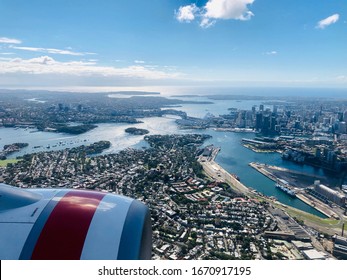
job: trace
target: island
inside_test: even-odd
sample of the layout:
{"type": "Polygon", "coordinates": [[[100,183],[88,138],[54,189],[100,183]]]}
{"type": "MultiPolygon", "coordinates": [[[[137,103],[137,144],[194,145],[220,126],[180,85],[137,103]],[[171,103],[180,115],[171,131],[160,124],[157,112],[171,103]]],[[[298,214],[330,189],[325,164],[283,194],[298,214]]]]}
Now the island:
{"type": "Polygon", "coordinates": [[[73,153],[80,153],[82,152],[86,154],[87,155],[93,155],[102,153],[105,150],[111,147],[111,142],[103,140],[96,142],[86,146],[83,145],[75,148],[72,148],[71,151],[73,153]]]}
{"type": "Polygon", "coordinates": [[[80,125],[71,126],[65,125],[57,125],[54,129],[58,132],[64,133],[73,134],[79,135],[77,134],[82,134],[97,127],[97,125],[89,124],[82,124],[80,125]]]}
{"type": "Polygon", "coordinates": [[[9,127],[36,128],[40,131],[44,131],[60,133],[65,133],[75,135],[87,132],[95,128],[98,124],[105,123],[125,123],[132,125],[143,122],[140,119],[151,117],[161,117],[168,114],[172,115],[176,115],[184,119],[188,116],[185,112],[173,109],[184,104],[212,104],[213,102],[207,101],[203,101],[172,99],[160,96],[160,93],[146,92],[110,92],[89,93],[67,92],[41,91],[5,90],[0,88],[0,102],[2,105],[0,112],[0,127],[9,127]],[[123,98],[124,93],[129,98],[123,98]]]}
{"type": "Polygon", "coordinates": [[[143,129],[132,127],[128,127],[130,128],[126,128],[125,131],[126,132],[130,134],[137,135],[145,135],[149,133],[149,130],[145,129],[143,129]]]}
{"type": "Polygon", "coordinates": [[[22,149],[28,146],[30,144],[26,143],[14,143],[12,144],[4,145],[3,149],[4,150],[0,151],[0,160],[5,160],[7,159],[7,155],[9,155],[22,149]]]}

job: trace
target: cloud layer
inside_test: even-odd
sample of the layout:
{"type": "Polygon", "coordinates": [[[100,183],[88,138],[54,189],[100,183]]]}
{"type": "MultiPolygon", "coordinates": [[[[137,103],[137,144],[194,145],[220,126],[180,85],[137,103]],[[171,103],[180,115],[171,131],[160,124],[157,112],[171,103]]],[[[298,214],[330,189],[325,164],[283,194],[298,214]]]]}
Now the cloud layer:
{"type": "Polygon", "coordinates": [[[68,48],[66,49],[46,48],[37,47],[17,46],[22,44],[22,41],[18,39],[5,37],[0,37],[0,44],[9,44],[5,47],[7,48],[17,50],[35,52],[45,53],[50,54],[68,55],[77,56],[94,55],[97,53],[83,52],[75,52],[68,48]]]}
{"type": "Polygon", "coordinates": [[[213,25],[216,21],[221,19],[226,20],[250,20],[254,14],[249,10],[248,6],[252,4],[256,0],[209,0],[204,7],[197,7],[196,4],[193,4],[185,6],[181,6],[176,13],[176,19],[181,22],[189,22],[193,21],[197,18],[199,18],[201,27],[207,28],[213,25]]]}
{"type": "Polygon", "coordinates": [[[11,44],[20,44],[22,43],[21,40],[15,39],[14,38],[0,37],[0,43],[11,44]]]}
{"type": "Polygon", "coordinates": [[[30,47],[26,47],[10,46],[10,48],[18,50],[22,50],[26,51],[37,52],[53,54],[69,55],[76,56],[82,56],[90,54],[94,54],[96,53],[78,52],[74,52],[69,50],[65,50],[52,48],[46,48],[30,47]]]}
{"type": "MultiPolygon", "coordinates": [[[[150,65],[145,65],[145,61],[141,60],[135,60],[132,65],[122,67],[106,66],[99,65],[97,59],[86,59],[67,61],[65,56],[63,60],[57,59],[57,55],[72,56],[83,56],[94,55],[97,53],[83,52],[76,52],[69,48],[64,49],[35,47],[22,46],[22,40],[4,37],[0,37],[0,43],[5,46],[0,46],[0,50],[14,50],[38,53],[42,53],[41,56],[26,58],[19,57],[15,58],[7,57],[0,57],[0,85],[27,84],[28,85],[53,82],[60,83],[70,82],[71,84],[86,83],[109,83],[117,84],[138,82],[171,80],[181,77],[181,74],[176,71],[162,67],[150,65]]],[[[12,52],[1,52],[0,55],[17,55],[12,52]]]]}
{"type": "Polygon", "coordinates": [[[318,22],[316,28],[323,29],[332,24],[336,23],[339,19],[339,14],[334,14],[318,22]]]}
{"type": "Polygon", "coordinates": [[[99,77],[122,78],[129,78],[152,79],[156,80],[163,79],[169,79],[178,77],[181,74],[164,71],[150,69],[141,65],[132,65],[127,67],[119,68],[108,66],[98,66],[95,61],[74,61],[64,62],[58,61],[48,56],[34,57],[36,58],[26,59],[18,58],[2,61],[0,59],[0,75],[15,74],[19,77],[24,74],[27,75],[56,75],[88,77],[95,76],[99,77]]]}

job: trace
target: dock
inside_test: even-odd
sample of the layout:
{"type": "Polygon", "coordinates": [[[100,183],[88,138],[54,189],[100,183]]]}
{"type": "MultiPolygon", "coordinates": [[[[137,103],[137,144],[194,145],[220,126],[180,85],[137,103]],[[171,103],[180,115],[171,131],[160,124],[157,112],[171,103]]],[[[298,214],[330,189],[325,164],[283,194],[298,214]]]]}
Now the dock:
{"type": "MultiPolygon", "coordinates": [[[[289,183],[292,190],[295,190],[296,197],[305,203],[309,205],[326,216],[330,218],[338,218],[338,217],[335,212],[331,210],[329,206],[326,205],[320,201],[305,193],[304,188],[299,189],[299,188],[289,183]]],[[[266,166],[268,165],[252,162],[249,165],[268,178],[275,182],[277,182],[282,178],[279,178],[268,170],[269,169],[274,169],[286,172],[292,172],[293,174],[300,175],[307,175],[301,172],[293,171],[279,167],[273,166],[266,166]],[[269,167],[267,168],[264,167],[269,167]]]]}
{"type": "MultiPolygon", "coordinates": [[[[304,188],[295,188],[296,196],[300,200],[314,208],[330,219],[323,219],[307,213],[303,211],[279,202],[257,192],[251,188],[249,188],[237,180],[236,177],[229,173],[214,161],[220,149],[215,147],[211,146],[211,152],[206,156],[200,156],[198,160],[202,166],[206,175],[210,176],[213,180],[226,183],[230,186],[232,190],[240,194],[246,195],[248,197],[266,201],[274,208],[282,209],[286,213],[292,217],[296,217],[301,220],[306,224],[319,231],[329,234],[334,234],[342,222],[346,221],[346,217],[334,211],[334,209],[305,193],[304,188]]],[[[278,180],[276,176],[270,172],[262,168],[260,168],[266,164],[252,163],[250,165],[264,175],[276,182],[278,180]]]]}
{"type": "Polygon", "coordinates": [[[272,181],[277,182],[278,180],[278,178],[277,178],[271,173],[267,171],[264,167],[266,165],[257,163],[254,162],[251,162],[250,164],[249,162],[249,165],[260,173],[272,180],[272,181]]]}
{"type": "Polygon", "coordinates": [[[328,179],[324,176],[309,174],[311,173],[306,173],[277,166],[270,165],[253,162],[252,161],[249,165],[256,170],[275,182],[281,182],[285,181],[292,187],[296,189],[304,189],[313,184],[318,179],[322,184],[327,185],[335,185],[338,180],[328,179]]]}

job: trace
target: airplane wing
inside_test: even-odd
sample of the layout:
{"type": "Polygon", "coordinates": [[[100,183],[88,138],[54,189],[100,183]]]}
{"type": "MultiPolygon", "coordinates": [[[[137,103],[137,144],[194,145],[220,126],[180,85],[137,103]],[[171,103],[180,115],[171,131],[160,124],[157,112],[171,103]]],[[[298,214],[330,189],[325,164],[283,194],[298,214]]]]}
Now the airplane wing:
{"type": "Polygon", "coordinates": [[[103,192],[69,189],[23,189],[3,184],[0,185],[0,259],[45,260],[75,260],[79,259],[90,260],[111,260],[120,259],[125,260],[150,259],[152,247],[152,234],[149,209],[142,202],[126,197],[103,192]]]}

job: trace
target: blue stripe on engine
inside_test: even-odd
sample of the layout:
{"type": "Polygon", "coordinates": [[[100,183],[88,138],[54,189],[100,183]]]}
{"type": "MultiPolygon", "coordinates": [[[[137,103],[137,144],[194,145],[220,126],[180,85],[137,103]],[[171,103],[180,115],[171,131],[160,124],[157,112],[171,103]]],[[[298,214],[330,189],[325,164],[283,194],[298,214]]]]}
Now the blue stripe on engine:
{"type": "Polygon", "coordinates": [[[55,207],[58,203],[61,197],[63,197],[67,191],[60,191],[59,193],[55,195],[53,199],[48,202],[50,203],[47,204],[42,212],[36,221],[31,231],[30,232],[24,245],[22,251],[20,255],[19,260],[30,260],[38,239],[44,226],[46,223],[51,213],[55,207]]]}
{"type": "Polygon", "coordinates": [[[150,224],[148,225],[148,207],[135,199],[130,206],[126,217],[121,237],[118,253],[117,259],[122,260],[137,260],[141,258],[143,254],[141,253],[143,245],[142,243],[144,228],[150,226],[150,224]]]}

